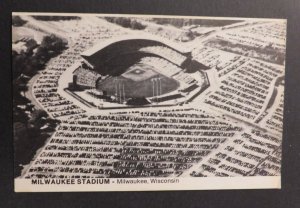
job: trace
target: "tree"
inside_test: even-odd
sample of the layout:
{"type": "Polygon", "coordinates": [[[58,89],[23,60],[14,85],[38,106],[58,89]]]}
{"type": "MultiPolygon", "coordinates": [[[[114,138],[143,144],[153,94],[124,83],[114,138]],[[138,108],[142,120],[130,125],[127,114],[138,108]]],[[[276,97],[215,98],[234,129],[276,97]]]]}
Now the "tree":
{"type": "Polygon", "coordinates": [[[120,18],[116,18],[115,21],[116,23],[126,28],[129,28],[130,26],[131,21],[130,20],[129,18],[125,18],[119,17],[120,18]]]}
{"type": "Polygon", "coordinates": [[[131,23],[131,28],[133,29],[140,30],[145,29],[146,26],[140,23],[135,20],[132,20],[131,23]]]}
{"type": "Polygon", "coordinates": [[[66,48],[67,43],[63,41],[63,40],[52,34],[49,36],[45,36],[42,41],[40,47],[43,48],[48,51],[52,51],[56,53],[58,53],[62,50],[66,48]]]}
{"type": "Polygon", "coordinates": [[[28,21],[26,21],[22,19],[18,16],[12,16],[12,25],[18,27],[22,26],[28,21]]]}
{"type": "Polygon", "coordinates": [[[141,30],[146,28],[146,26],[135,20],[131,20],[130,18],[118,17],[105,17],[105,21],[106,20],[110,22],[114,23],[126,28],[131,28],[137,30],[141,30]]]}

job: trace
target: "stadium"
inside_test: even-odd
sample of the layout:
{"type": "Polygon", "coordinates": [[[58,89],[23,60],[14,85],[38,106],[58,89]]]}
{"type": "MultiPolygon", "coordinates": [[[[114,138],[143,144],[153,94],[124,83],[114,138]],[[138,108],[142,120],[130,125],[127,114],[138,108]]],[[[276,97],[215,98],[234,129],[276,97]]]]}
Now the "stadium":
{"type": "Polygon", "coordinates": [[[132,38],[124,38],[124,37],[99,43],[81,54],[83,60],[79,66],[73,71],[73,81],[69,86],[67,90],[71,93],[75,93],[77,98],[82,99],[84,103],[90,103],[92,107],[105,108],[110,108],[150,106],[162,106],[181,105],[190,102],[209,86],[209,82],[205,70],[210,68],[193,59],[190,53],[184,53],[179,51],[178,46],[164,41],[152,39],[132,38]]]}

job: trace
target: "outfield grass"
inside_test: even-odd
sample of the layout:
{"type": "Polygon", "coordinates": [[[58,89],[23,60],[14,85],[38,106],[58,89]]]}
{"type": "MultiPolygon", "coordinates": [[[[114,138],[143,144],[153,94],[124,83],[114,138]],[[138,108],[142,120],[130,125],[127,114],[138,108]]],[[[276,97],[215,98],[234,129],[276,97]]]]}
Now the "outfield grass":
{"type": "MultiPolygon", "coordinates": [[[[153,84],[151,80],[153,78],[149,78],[142,81],[134,81],[130,79],[121,76],[117,77],[118,81],[117,82],[115,77],[111,77],[105,80],[98,84],[98,89],[101,90],[106,91],[108,95],[116,95],[116,91],[117,83],[119,83],[118,86],[118,95],[121,88],[121,91],[123,91],[123,86],[124,84],[124,88],[126,99],[130,97],[134,98],[141,97],[152,97],[153,95],[153,84]]],[[[161,94],[165,94],[171,92],[175,90],[180,86],[179,82],[173,79],[160,74],[159,76],[161,79],[161,94]]],[[[155,96],[157,92],[157,87],[156,86],[154,90],[155,92],[155,96]]],[[[158,91],[160,91],[160,87],[158,87],[158,91]]]]}

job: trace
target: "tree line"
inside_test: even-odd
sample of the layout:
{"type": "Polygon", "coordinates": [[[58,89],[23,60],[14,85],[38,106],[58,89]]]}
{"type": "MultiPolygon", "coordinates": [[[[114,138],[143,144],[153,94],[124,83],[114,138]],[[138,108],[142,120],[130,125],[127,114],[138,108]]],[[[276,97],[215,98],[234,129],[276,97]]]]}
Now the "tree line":
{"type": "Polygon", "coordinates": [[[81,18],[82,17],[74,16],[39,16],[39,15],[37,16],[35,15],[31,17],[35,18],[33,19],[44,21],[52,21],[67,20],[80,20],[81,18]]]}
{"type": "Polygon", "coordinates": [[[31,43],[28,47],[26,51],[22,51],[18,54],[16,51],[12,51],[12,59],[13,79],[17,78],[22,74],[29,76],[32,76],[38,72],[36,71],[43,69],[48,60],[56,56],[62,52],[67,47],[67,43],[62,40],[54,35],[49,35],[44,37],[40,45],[37,44],[35,40],[29,40],[34,43],[31,43]]]}
{"type": "Polygon", "coordinates": [[[142,30],[146,28],[146,26],[139,22],[133,19],[122,17],[105,17],[105,20],[110,21],[108,22],[114,23],[126,28],[130,28],[136,30],[142,30]]]}
{"type": "Polygon", "coordinates": [[[50,118],[44,110],[37,110],[24,95],[27,90],[28,81],[40,70],[44,69],[46,63],[52,58],[56,56],[67,48],[67,43],[54,35],[47,35],[43,39],[40,45],[33,39],[24,41],[30,41],[30,45],[28,45],[27,49],[19,52],[12,51],[13,90],[13,122],[14,128],[15,176],[20,176],[22,169],[22,165],[28,164],[36,153],[37,149],[39,149],[50,136],[54,130],[59,121],[50,118]]]}
{"type": "Polygon", "coordinates": [[[232,24],[239,22],[241,22],[241,20],[223,20],[205,19],[187,19],[179,18],[181,19],[175,18],[153,18],[153,21],[157,23],[158,24],[164,25],[169,24],[174,26],[180,28],[184,26],[197,25],[209,27],[219,27],[232,24]]]}

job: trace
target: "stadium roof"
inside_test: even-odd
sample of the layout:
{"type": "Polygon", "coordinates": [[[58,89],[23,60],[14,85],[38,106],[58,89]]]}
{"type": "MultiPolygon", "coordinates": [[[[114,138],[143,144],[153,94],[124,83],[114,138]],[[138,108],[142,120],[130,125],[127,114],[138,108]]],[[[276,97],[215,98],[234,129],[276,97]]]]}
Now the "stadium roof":
{"type": "Polygon", "coordinates": [[[140,40],[148,40],[157,41],[162,43],[168,46],[173,48],[178,51],[183,52],[183,53],[188,52],[188,49],[187,49],[181,45],[178,44],[169,40],[159,37],[149,34],[143,34],[141,35],[127,35],[119,37],[113,38],[106,40],[102,41],[95,45],[91,48],[85,51],[80,55],[85,56],[91,56],[98,52],[100,50],[116,42],[128,40],[135,40],[133,39],[140,40]]]}

